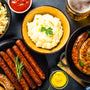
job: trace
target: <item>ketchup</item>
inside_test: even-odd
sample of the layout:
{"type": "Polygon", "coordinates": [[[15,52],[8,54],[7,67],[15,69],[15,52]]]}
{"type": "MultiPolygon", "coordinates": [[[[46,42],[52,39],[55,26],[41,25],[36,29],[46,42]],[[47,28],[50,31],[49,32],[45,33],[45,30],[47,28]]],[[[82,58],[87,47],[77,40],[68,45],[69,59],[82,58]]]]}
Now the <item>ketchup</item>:
{"type": "Polygon", "coordinates": [[[10,5],[13,10],[20,12],[25,11],[29,6],[31,2],[31,0],[10,0],[10,5]]]}

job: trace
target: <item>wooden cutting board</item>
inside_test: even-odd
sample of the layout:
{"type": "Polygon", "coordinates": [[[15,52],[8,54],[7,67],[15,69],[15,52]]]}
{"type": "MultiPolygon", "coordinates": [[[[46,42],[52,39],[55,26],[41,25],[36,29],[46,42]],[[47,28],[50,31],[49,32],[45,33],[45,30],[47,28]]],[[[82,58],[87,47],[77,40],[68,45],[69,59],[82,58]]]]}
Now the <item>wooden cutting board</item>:
{"type": "MultiPolygon", "coordinates": [[[[63,67],[60,61],[57,65],[59,68],[63,70],[75,80],[81,85],[84,87],[88,86],[89,84],[84,82],[79,78],[71,71],[69,67],[63,67]]],[[[67,65],[66,59],[64,58],[63,57],[62,62],[67,65]]]]}

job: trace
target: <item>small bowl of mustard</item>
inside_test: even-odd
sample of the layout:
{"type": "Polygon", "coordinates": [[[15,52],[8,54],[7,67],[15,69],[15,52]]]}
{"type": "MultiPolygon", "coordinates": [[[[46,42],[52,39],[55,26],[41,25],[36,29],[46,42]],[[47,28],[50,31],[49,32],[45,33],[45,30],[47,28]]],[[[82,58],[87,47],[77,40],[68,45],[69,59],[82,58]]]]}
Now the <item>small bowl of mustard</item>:
{"type": "Polygon", "coordinates": [[[53,71],[50,75],[49,80],[52,87],[56,89],[62,89],[66,87],[69,81],[67,74],[63,71],[61,70],[55,70],[57,71],[53,71]]]}

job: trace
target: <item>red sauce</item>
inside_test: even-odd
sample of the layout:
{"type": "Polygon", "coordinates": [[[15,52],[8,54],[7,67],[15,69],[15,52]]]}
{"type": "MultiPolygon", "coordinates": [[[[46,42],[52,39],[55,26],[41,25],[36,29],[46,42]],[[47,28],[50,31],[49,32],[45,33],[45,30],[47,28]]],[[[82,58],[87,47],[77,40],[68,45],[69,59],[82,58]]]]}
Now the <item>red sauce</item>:
{"type": "Polygon", "coordinates": [[[10,0],[10,5],[12,9],[19,12],[24,11],[28,8],[31,2],[31,0],[10,0]]]}

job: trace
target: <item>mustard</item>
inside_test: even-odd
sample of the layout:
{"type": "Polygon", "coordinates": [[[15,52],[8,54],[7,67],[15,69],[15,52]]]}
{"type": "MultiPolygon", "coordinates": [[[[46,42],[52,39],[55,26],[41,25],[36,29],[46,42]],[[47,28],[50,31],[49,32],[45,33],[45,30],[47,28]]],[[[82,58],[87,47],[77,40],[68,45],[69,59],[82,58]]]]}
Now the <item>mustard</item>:
{"type": "Polygon", "coordinates": [[[51,83],[53,86],[57,88],[65,86],[65,85],[67,81],[67,79],[66,75],[62,72],[60,71],[58,71],[54,73],[51,77],[51,83]]]}

